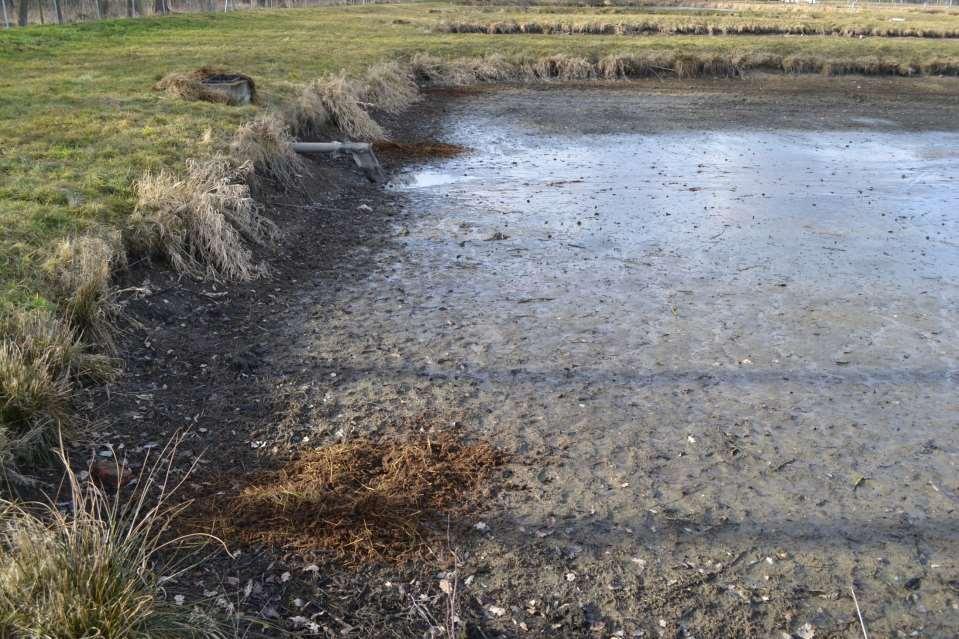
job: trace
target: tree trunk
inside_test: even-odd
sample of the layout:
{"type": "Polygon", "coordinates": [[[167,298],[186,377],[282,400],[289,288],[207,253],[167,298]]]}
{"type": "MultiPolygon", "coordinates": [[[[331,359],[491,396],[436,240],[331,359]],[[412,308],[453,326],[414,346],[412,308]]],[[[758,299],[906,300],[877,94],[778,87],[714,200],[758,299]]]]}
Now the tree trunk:
{"type": "Polygon", "coordinates": [[[64,22],[63,14],[61,4],[60,5],[61,0],[53,0],[58,23],[62,25],[64,22]]]}
{"type": "Polygon", "coordinates": [[[2,11],[4,26],[5,28],[9,29],[10,27],[9,19],[7,11],[6,0],[0,0],[0,5],[2,5],[2,11]]]}
{"type": "Polygon", "coordinates": [[[43,2],[45,0],[37,0],[38,7],[39,11],[40,21],[41,19],[41,25],[45,25],[45,19],[44,15],[43,2]]]}
{"type": "Polygon", "coordinates": [[[18,25],[22,27],[27,26],[28,20],[29,0],[19,0],[18,11],[18,25]]]}
{"type": "Polygon", "coordinates": [[[134,0],[127,0],[126,4],[127,18],[133,18],[135,14],[134,0]]]}

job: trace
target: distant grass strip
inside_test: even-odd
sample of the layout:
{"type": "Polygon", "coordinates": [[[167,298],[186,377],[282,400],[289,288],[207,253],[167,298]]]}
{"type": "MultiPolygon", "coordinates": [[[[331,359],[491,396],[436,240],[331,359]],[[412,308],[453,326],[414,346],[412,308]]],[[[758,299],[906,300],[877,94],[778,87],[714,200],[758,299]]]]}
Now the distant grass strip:
{"type": "Polygon", "coordinates": [[[787,24],[774,22],[724,21],[685,21],[649,19],[642,21],[545,22],[538,21],[440,22],[432,28],[439,33],[523,34],[608,35],[647,35],[651,34],[724,36],[735,35],[791,35],[814,36],[871,37],[959,38],[959,27],[934,26],[926,27],[899,26],[895,24],[865,26],[834,24],[787,24]]]}

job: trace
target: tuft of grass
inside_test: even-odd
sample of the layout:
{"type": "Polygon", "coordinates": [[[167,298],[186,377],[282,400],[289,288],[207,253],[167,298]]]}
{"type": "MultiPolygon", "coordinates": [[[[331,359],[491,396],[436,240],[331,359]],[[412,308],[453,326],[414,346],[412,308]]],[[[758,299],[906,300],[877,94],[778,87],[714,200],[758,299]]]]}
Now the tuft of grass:
{"type": "Polygon", "coordinates": [[[71,426],[71,402],[74,392],[74,380],[78,378],[109,379],[116,370],[116,361],[106,356],[91,354],[78,338],[72,328],[46,311],[19,311],[0,321],[3,336],[0,340],[0,467],[15,466],[22,462],[33,462],[48,457],[59,433],[71,426]]]}
{"type": "Polygon", "coordinates": [[[536,77],[542,79],[554,79],[566,81],[583,80],[590,79],[594,74],[594,69],[592,64],[584,58],[562,54],[558,54],[540,58],[534,63],[533,68],[536,77]]]}
{"type": "Polygon", "coordinates": [[[392,114],[399,113],[421,99],[412,70],[409,66],[395,61],[387,61],[374,64],[364,74],[361,81],[361,96],[364,101],[370,104],[376,109],[392,114]]]}
{"type": "Polygon", "coordinates": [[[186,547],[202,540],[200,535],[170,539],[170,523],[188,504],[171,504],[176,487],[165,485],[165,471],[157,465],[141,476],[133,495],[108,494],[91,482],[83,484],[70,470],[65,458],[61,456],[68,471],[71,512],[65,513],[52,503],[22,505],[4,500],[0,501],[0,637],[48,637],[52,638],[107,637],[115,639],[219,639],[228,636],[224,623],[192,606],[178,606],[166,599],[164,584],[190,567],[185,559],[175,564],[164,561],[169,551],[186,547]]]}
{"type": "Polygon", "coordinates": [[[249,164],[238,167],[221,155],[204,162],[190,161],[187,176],[177,176],[164,172],[147,175],[137,183],[138,203],[126,235],[131,250],[137,253],[163,257],[178,271],[195,275],[238,280],[248,280],[262,275],[266,268],[256,262],[249,243],[256,244],[275,237],[278,231],[275,225],[263,215],[244,180],[251,170],[249,164]]]}
{"type": "MultiPolygon", "coordinates": [[[[391,81],[384,72],[380,71],[374,83],[367,88],[342,74],[330,76],[311,82],[303,90],[300,102],[309,106],[309,110],[316,113],[326,113],[322,121],[350,138],[358,140],[372,140],[383,139],[387,136],[382,128],[367,111],[362,102],[364,97],[381,98],[385,100],[388,107],[395,107],[407,90],[401,75],[399,82],[391,81]]],[[[313,122],[306,128],[314,132],[323,126],[313,122]]]]}
{"type": "Polygon", "coordinates": [[[473,65],[463,63],[463,59],[457,60],[446,59],[424,52],[413,54],[410,64],[415,78],[418,83],[427,86],[464,86],[476,82],[477,74],[473,65]]]}
{"type": "Polygon", "coordinates": [[[111,285],[111,278],[114,271],[125,266],[126,257],[118,232],[112,232],[107,237],[81,236],[61,240],[44,265],[53,288],[61,312],[67,321],[77,332],[77,339],[97,345],[110,352],[115,352],[112,322],[118,313],[115,291],[111,285]]]}
{"type": "Polygon", "coordinates": [[[269,113],[243,125],[236,132],[230,145],[230,155],[239,164],[252,166],[252,171],[247,177],[254,187],[261,187],[268,183],[285,190],[296,190],[299,179],[305,171],[304,161],[292,148],[293,139],[288,130],[283,117],[277,114],[269,113]]]}

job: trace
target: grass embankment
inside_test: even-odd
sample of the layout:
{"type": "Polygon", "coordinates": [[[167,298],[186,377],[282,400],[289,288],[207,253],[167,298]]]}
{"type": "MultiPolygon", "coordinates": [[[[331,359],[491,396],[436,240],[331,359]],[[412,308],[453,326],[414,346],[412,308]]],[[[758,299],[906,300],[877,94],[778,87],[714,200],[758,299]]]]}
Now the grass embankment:
{"type": "MultiPolygon", "coordinates": [[[[340,69],[357,74],[379,60],[409,60],[422,51],[443,58],[484,56],[491,49],[490,39],[481,34],[434,34],[428,28],[439,19],[455,19],[476,10],[434,3],[244,12],[111,21],[61,27],[35,27],[0,32],[0,220],[0,324],[5,332],[0,357],[0,435],[9,440],[44,443],[59,424],[69,401],[71,376],[90,373],[83,341],[108,351],[113,295],[109,286],[110,269],[122,264],[127,250],[161,256],[179,270],[196,274],[244,278],[260,273],[249,252],[249,241],[267,241],[276,231],[257,209],[253,193],[265,180],[289,183],[298,161],[289,147],[289,135],[303,135],[322,120],[358,137],[377,138],[379,128],[357,104],[357,98],[388,108],[409,99],[409,86],[395,96],[397,71],[382,67],[380,77],[366,76],[362,90],[342,80],[311,81],[340,69]],[[168,72],[186,72],[205,65],[220,66],[255,77],[260,101],[253,106],[187,101],[151,89],[168,72]],[[51,309],[64,321],[10,319],[13,309],[51,309]],[[31,333],[44,336],[27,346],[31,333]]],[[[959,40],[656,36],[640,38],[524,35],[496,41],[496,59],[465,62],[455,68],[421,60],[416,71],[421,82],[453,82],[714,75],[733,75],[745,69],[872,73],[955,72],[959,67],[959,40]]]]}

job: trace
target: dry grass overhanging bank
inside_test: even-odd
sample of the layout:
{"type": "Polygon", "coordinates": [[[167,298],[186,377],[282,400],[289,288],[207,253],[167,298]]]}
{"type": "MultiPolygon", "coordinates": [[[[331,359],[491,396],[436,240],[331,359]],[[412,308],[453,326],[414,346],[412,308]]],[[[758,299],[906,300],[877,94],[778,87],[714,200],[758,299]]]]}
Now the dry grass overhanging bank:
{"type": "Polygon", "coordinates": [[[448,432],[415,435],[403,440],[376,441],[364,439],[330,445],[305,454],[281,470],[261,476],[226,503],[215,507],[216,534],[246,543],[277,545],[307,551],[326,550],[348,562],[375,560],[397,561],[426,556],[432,544],[441,543],[447,533],[448,517],[462,514],[488,491],[493,469],[505,462],[505,455],[485,442],[468,443],[460,436],[448,432]]]}
{"type": "Polygon", "coordinates": [[[718,55],[668,51],[652,51],[644,54],[628,53],[607,55],[592,59],[562,54],[534,58],[528,57],[507,58],[496,54],[485,57],[448,60],[426,55],[417,55],[411,62],[419,83],[428,86],[462,86],[485,82],[520,82],[598,80],[630,80],[654,77],[658,78],[735,77],[754,71],[781,73],[817,73],[827,75],[844,75],[848,74],[913,76],[918,75],[959,75],[959,59],[942,59],[919,63],[887,61],[875,56],[856,59],[832,59],[824,57],[786,56],[771,54],[718,55]]]}
{"type": "Polygon", "coordinates": [[[649,19],[635,22],[620,21],[616,22],[594,21],[584,22],[502,21],[479,22],[447,21],[438,23],[431,28],[436,33],[501,35],[514,34],[577,35],[618,35],[623,36],[656,34],[671,35],[783,35],[863,37],[959,38],[959,29],[947,27],[917,27],[890,25],[857,26],[837,24],[833,25],[797,24],[739,21],[729,22],[694,21],[682,22],[649,19]]]}
{"type": "Polygon", "coordinates": [[[265,273],[265,267],[255,262],[249,243],[257,244],[276,236],[277,229],[271,221],[261,215],[260,209],[243,180],[252,169],[248,163],[237,168],[226,158],[218,156],[204,162],[190,161],[188,176],[178,177],[164,172],[143,176],[137,186],[139,201],[127,232],[128,242],[134,253],[164,257],[179,272],[238,280],[248,280],[265,273]]]}

